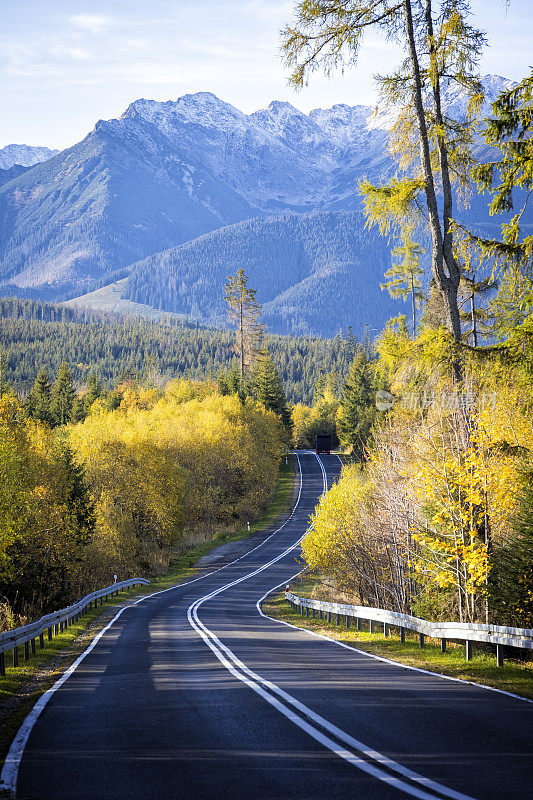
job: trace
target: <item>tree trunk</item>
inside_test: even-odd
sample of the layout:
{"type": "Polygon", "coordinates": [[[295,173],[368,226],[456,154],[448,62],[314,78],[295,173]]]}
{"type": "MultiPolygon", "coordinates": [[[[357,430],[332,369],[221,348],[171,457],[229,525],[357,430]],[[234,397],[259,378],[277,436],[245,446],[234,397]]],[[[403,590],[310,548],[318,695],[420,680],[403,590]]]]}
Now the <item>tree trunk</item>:
{"type": "Polygon", "coordinates": [[[412,307],[413,329],[413,341],[416,336],[416,304],[415,293],[414,280],[414,276],[412,273],[411,278],[411,285],[412,307]]]}
{"type": "MultiPolygon", "coordinates": [[[[406,31],[413,81],[413,97],[418,127],[421,163],[425,186],[425,191],[429,217],[429,224],[432,241],[432,271],[437,285],[443,297],[447,327],[452,333],[456,342],[461,342],[461,327],[457,296],[459,285],[459,277],[457,265],[451,254],[452,239],[449,229],[449,216],[451,212],[451,190],[445,143],[439,142],[439,156],[441,160],[441,169],[444,168],[443,181],[445,212],[448,218],[444,227],[446,239],[446,268],[450,274],[446,274],[444,261],[445,245],[439,215],[430,152],[429,140],[423,104],[420,69],[415,39],[411,4],[411,0],[403,0],[406,31]]],[[[462,381],[462,364],[455,358],[454,369],[454,377],[462,381]]],[[[431,7],[428,0],[429,8],[429,16],[431,16],[431,7]]],[[[439,92],[436,92],[439,103],[440,110],[439,92]]]]}

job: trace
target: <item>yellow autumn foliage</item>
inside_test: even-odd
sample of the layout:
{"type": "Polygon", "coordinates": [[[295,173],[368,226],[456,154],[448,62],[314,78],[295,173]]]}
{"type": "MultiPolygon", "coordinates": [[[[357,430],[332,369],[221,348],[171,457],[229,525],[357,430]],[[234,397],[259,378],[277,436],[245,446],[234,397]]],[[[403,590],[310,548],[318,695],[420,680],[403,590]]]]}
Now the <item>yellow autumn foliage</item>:
{"type": "Polygon", "coordinates": [[[251,520],[266,506],[275,489],[283,447],[280,423],[275,415],[249,399],[243,404],[236,396],[220,396],[211,384],[179,380],[168,385],[163,392],[126,387],[120,405],[115,411],[106,411],[97,402],[85,422],[69,427],[69,439],[86,472],[94,496],[97,525],[93,559],[124,574],[134,571],[164,571],[172,556],[194,537],[209,538],[215,531],[251,520]]]}

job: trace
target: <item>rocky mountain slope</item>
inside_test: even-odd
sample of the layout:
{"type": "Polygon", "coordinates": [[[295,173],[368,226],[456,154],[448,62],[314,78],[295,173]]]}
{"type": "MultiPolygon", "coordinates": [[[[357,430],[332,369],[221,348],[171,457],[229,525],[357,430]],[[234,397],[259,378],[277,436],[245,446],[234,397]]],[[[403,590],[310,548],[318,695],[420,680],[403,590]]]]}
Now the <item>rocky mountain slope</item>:
{"type": "MultiPolygon", "coordinates": [[[[304,114],[288,103],[274,102],[265,109],[247,115],[209,93],[200,93],[165,102],[137,99],[118,120],[100,121],[83,141],[16,176],[0,187],[0,291],[56,299],[82,294],[126,274],[132,264],[161,251],[180,246],[210,232],[246,220],[344,210],[358,212],[362,209],[356,182],[364,176],[379,182],[395,170],[387,151],[387,135],[392,115],[376,115],[369,107],[338,105],[304,114]]],[[[500,227],[486,212],[486,199],[475,196],[461,219],[489,231],[500,227]]],[[[508,82],[501,77],[486,76],[488,104],[508,82]]],[[[455,113],[462,113],[465,98],[451,91],[445,101],[455,113]]],[[[169,302],[154,285],[152,294],[164,308],[169,302]]],[[[131,279],[130,298],[141,290],[131,279]]],[[[144,300],[151,293],[144,287],[144,300]]]]}

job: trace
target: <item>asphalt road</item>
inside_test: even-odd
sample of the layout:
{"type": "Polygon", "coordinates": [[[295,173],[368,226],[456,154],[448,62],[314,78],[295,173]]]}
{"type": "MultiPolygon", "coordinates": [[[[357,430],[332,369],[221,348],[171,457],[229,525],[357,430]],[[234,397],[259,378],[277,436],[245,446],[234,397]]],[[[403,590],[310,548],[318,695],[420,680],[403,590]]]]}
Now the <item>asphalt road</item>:
{"type": "MultiPolygon", "coordinates": [[[[220,800],[324,800],[345,798],[396,800],[401,797],[503,800],[531,796],[533,705],[502,694],[410,670],[375,659],[262,616],[256,605],[264,594],[297,572],[298,542],[325,483],[336,479],[340,464],[335,456],[319,458],[301,453],[302,483],[299,501],[283,528],[236,562],[190,583],[151,597],[125,610],[53,695],[31,729],[18,769],[17,797],[50,800],[220,800]]],[[[15,778],[17,753],[6,770],[15,778]]]]}

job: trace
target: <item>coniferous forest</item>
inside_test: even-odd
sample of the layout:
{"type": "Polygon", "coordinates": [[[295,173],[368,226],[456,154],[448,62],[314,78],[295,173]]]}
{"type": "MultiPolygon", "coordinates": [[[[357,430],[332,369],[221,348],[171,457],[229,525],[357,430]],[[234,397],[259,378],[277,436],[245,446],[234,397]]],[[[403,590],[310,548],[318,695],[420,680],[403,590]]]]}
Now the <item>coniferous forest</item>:
{"type": "MultiPolygon", "coordinates": [[[[161,382],[180,377],[198,379],[215,378],[220,371],[229,367],[234,359],[233,334],[227,330],[210,329],[182,321],[159,323],[136,318],[111,318],[77,312],[64,306],[13,298],[2,298],[0,302],[0,344],[3,363],[3,381],[25,396],[31,388],[39,369],[44,367],[50,377],[54,377],[62,361],[68,364],[77,387],[83,388],[93,372],[105,387],[111,388],[118,382],[129,379],[146,383],[161,382]]],[[[355,351],[356,339],[349,329],[332,339],[269,335],[265,341],[273,361],[279,371],[288,400],[310,403],[314,394],[315,385],[320,376],[332,370],[344,377],[355,351]]]]}

